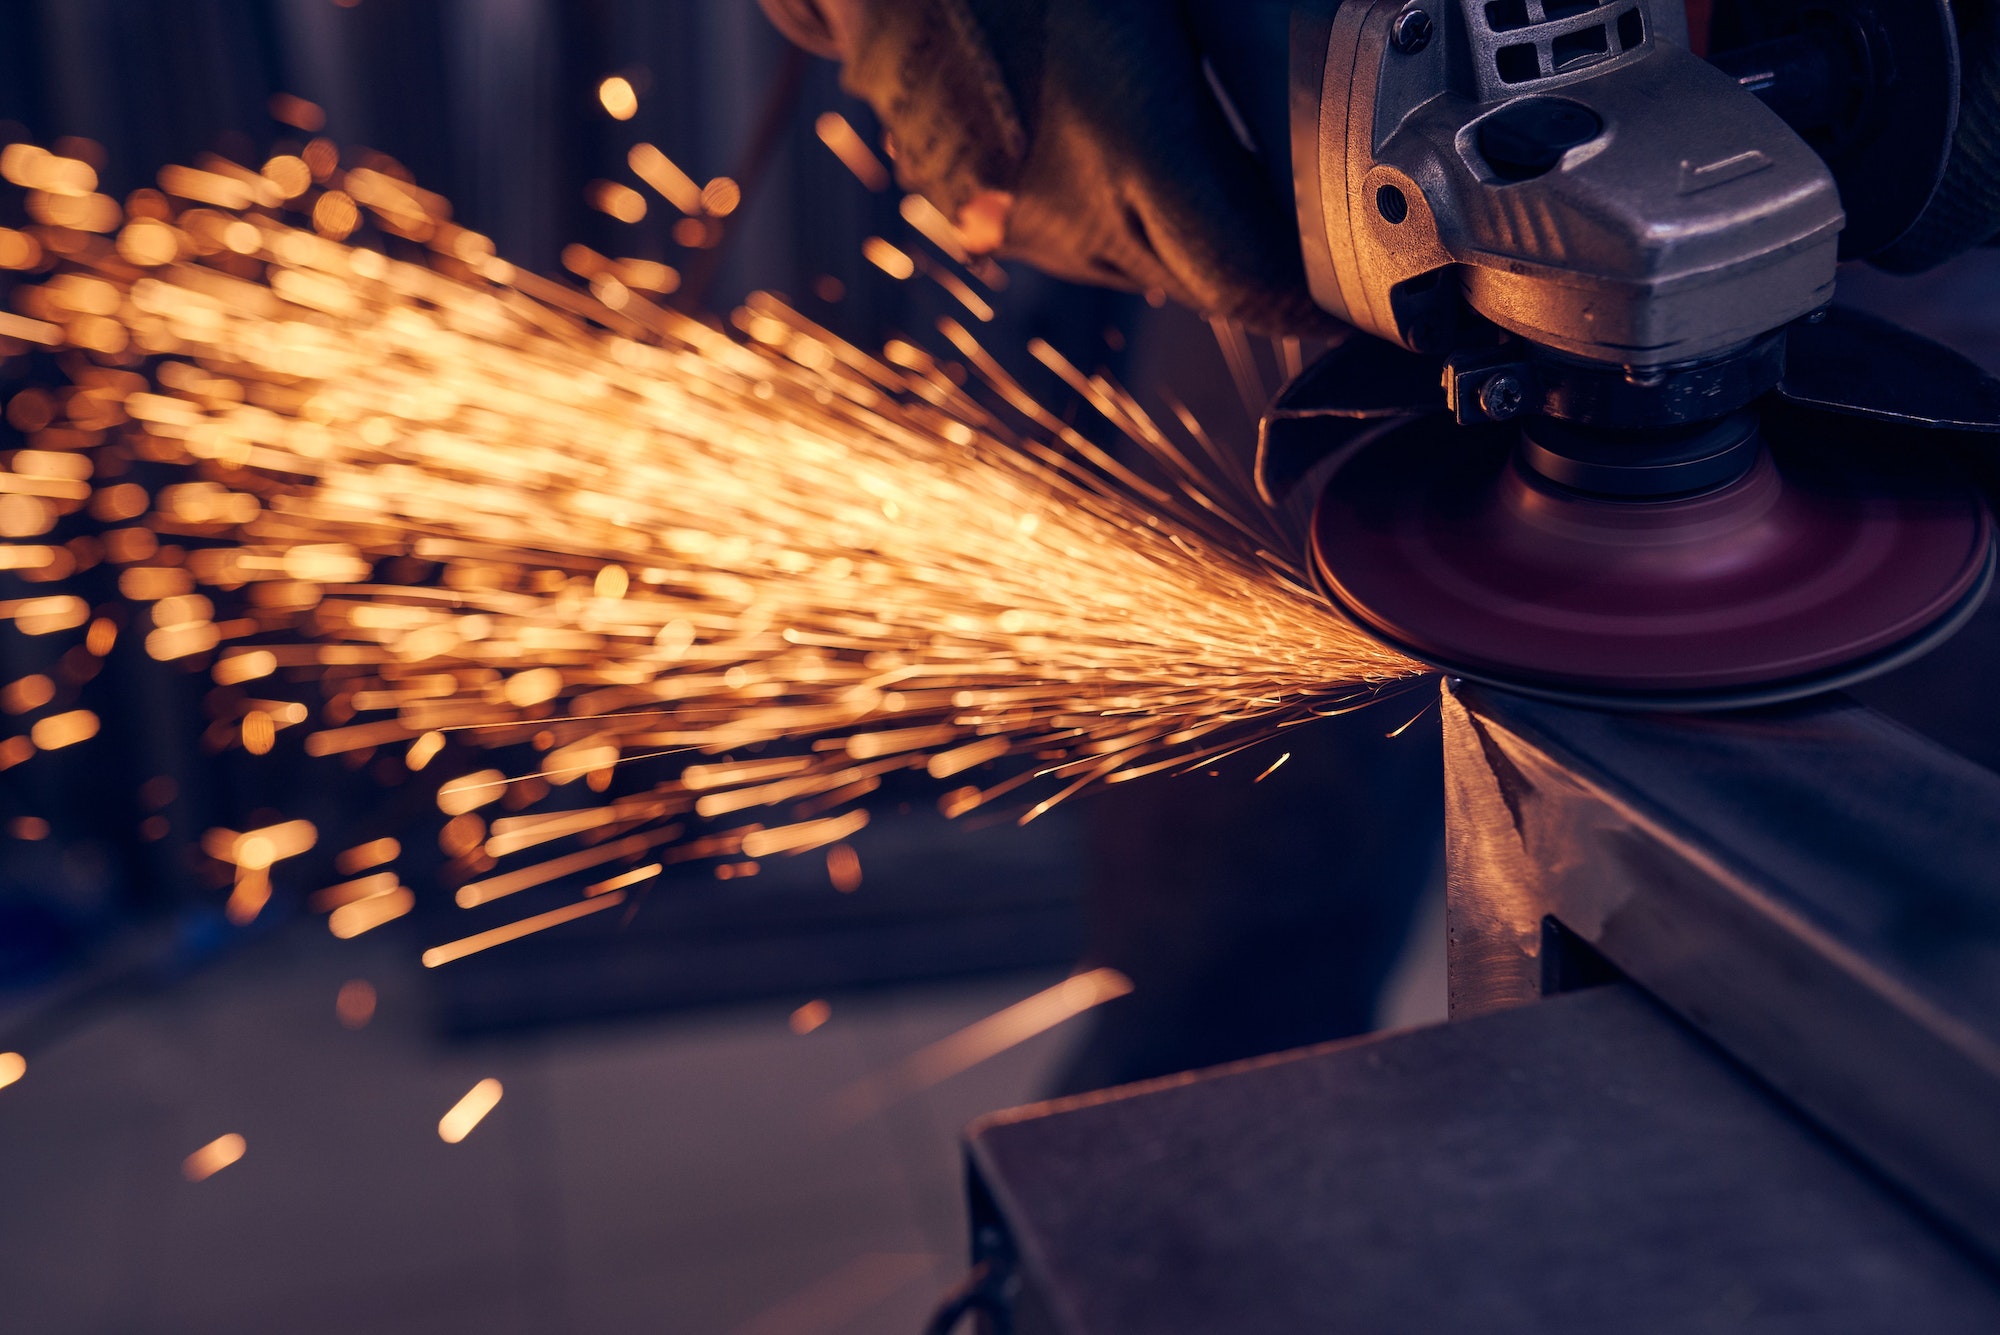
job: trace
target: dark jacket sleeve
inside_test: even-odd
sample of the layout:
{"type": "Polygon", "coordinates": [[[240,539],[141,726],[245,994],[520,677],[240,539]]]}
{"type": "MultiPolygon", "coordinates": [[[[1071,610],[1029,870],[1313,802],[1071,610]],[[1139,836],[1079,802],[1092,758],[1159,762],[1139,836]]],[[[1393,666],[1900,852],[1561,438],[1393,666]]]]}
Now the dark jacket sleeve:
{"type": "MultiPolygon", "coordinates": [[[[1231,319],[1269,333],[1327,333],[1336,328],[1308,296],[1293,209],[1236,136],[1210,86],[1181,4],[1166,0],[823,0],[854,17],[841,49],[844,86],[874,107],[890,135],[899,181],[953,217],[977,196],[1010,198],[1002,253],[1059,277],[1168,296],[1206,315],[1231,319]]],[[[815,31],[800,17],[816,0],[763,0],[786,32],[815,31]]],[[[1283,77],[1283,51],[1274,52],[1274,77],[1283,77]]]]}

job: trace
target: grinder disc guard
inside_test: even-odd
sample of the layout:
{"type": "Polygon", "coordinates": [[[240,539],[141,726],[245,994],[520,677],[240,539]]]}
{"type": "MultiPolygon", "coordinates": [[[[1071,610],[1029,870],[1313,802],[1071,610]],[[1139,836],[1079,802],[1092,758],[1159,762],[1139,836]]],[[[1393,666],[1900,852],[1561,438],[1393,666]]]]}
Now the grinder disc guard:
{"type": "Polygon", "coordinates": [[[1316,576],[1339,610],[1384,641],[1447,672],[1569,702],[1645,708],[1713,709],[1771,703],[1849,684],[1913,659],[1955,631],[1979,604],[1993,574],[1992,524],[1983,501],[1942,449],[1857,419],[1779,409],[1763,421],[1764,448],[1746,474],[1691,496],[1637,499],[1594,495],[1552,483],[1521,462],[1520,432],[1509,427],[1464,429],[1442,416],[1427,416],[1357,447],[1332,472],[1312,519],[1311,552],[1316,576]]]}

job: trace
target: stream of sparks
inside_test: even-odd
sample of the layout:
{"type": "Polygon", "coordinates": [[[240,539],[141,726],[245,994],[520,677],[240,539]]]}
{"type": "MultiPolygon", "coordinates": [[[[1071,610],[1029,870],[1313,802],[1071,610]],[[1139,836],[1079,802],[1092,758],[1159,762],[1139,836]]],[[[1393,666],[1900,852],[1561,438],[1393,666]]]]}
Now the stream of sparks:
{"type": "MultiPolygon", "coordinates": [[[[897,771],[927,771],[949,816],[1006,798],[1026,821],[1085,787],[1200,764],[1367,699],[1419,667],[1336,621],[1299,575],[1239,471],[1183,412],[1164,426],[1121,389],[1035,344],[1037,355],[1152,460],[1141,477],[1039,408],[961,325],[941,327],[987,390],[906,342],[871,353],[838,340],[773,296],[753,296],[729,333],[667,308],[602,260],[587,293],[510,267],[433,196],[382,170],[340,167],[331,150],[274,159],[259,172],[218,160],[172,169],[122,204],[98,193],[88,165],[15,144],[0,161],[35,225],[0,233],[0,261],[23,273],[0,339],[58,350],[74,388],[13,415],[29,439],[0,476],[0,565],[41,586],[0,606],[21,632],[105,635],[65,578],[98,559],[112,562],[155,659],[197,659],[242,698],[232,725],[253,752],[295,726],[313,755],[396,747],[414,771],[453,744],[488,758],[437,789],[468,873],[456,896],[468,908],[573,875],[595,882],[579,907],[623,899],[629,867],[698,857],[754,860],[838,845],[866,824],[868,795],[897,771]],[[651,785],[583,809],[536,812],[539,797],[576,782],[607,793],[614,767],[643,763],[651,785]],[[259,685],[306,670],[322,683],[322,708],[259,698],[259,685]],[[64,515],[86,509],[106,528],[83,544],[50,536],[64,515]]],[[[354,931],[407,911],[409,892],[390,869],[315,896],[354,931]]],[[[238,868],[238,892],[261,906],[268,866],[309,839],[212,831],[207,850],[238,868]]],[[[0,768],[90,734],[96,721],[73,709],[0,744],[0,768]]]]}

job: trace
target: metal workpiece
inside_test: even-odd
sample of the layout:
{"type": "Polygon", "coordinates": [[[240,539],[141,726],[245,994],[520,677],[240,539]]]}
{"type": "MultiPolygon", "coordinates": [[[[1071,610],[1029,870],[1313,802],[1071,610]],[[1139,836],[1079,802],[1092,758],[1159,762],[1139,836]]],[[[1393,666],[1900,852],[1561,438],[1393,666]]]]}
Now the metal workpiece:
{"type": "Polygon", "coordinates": [[[1840,1335],[1903,1331],[1950,1335],[2000,1329],[2000,1292],[1990,1274],[1696,1035],[1632,987],[1614,984],[1475,1020],[1312,1049],[995,1115],[968,1133],[976,1247],[1015,1274],[1012,1335],[1287,1335],[1322,1331],[1465,1335],[1684,1335],[1692,1331],[1840,1335]]]}
{"type": "MultiPolygon", "coordinates": [[[[1751,92],[1686,49],[1680,6],[1643,0],[1587,6],[1530,0],[1430,5],[1436,35],[1415,50],[1399,49],[1395,35],[1410,6],[1380,0],[1341,7],[1326,28],[1324,59],[1293,59],[1294,145],[1311,144],[1311,159],[1295,163],[1308,275],[1320,304],[1367,331],[1421,352],[1448,352],[1459,330],[1459,303],[1503,329],[1547,348],[1614,365],[1663,366],[1718,355],[1828,302],[1844,214],[1833,177],[1816,152],[1751,92]]],[[[1312,41],[1320,30],[1301,24],[1293,40],[1312,41]]]]}
{"type": "Polygon", "coordinates": [[[1619,715],[1566,708],[1462,683],[1444,690],[1451,1009],[1455,1019],[1521,1006],[1563,986],[1575,954],[1602,961],[1652,994],[1986,1253],[2000,1259],[2000,848],[2000,778],[1838,696],[1762,712],[1696,717],[1619,715]]]}

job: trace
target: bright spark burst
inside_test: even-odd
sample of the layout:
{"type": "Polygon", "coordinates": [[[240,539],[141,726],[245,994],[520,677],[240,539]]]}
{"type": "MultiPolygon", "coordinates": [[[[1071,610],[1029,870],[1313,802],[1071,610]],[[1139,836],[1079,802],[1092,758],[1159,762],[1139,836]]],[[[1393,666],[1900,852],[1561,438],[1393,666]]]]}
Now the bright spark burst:
{"type": "MultiPolygon", "coordinates": [[[[1130,438],[1169,482],[1150,482],[1047,413],[954,321],[940,328],[1006,408],[988,408],[958,373],[907,342],[864,352],[762,293],[733,315],[742,339],[661,306],[605,269],[588,295],[511,267],[389,163],[340,170],[328,144],[251,169],[214,158],[161,172],[161,189],[111,201],[86,165],[17,144],[0,161],[37,225],[0,234],[0,258],[37,275],[0,318],[0,340],[63,350],[75,390],[14,415],[30,438],[0,475],[0,566],[56,590],[0,606],[29,635],[80,630],[92,611],[61,583],[97,558],[119,565],[122,595],[148,609],[145,648],[154,658],[208,660],[214,680],[246,694],[227,740],[263,753],[297,726],[317,756],[398,746],[414,772],[452,742],[495,754],[439,788],[469,908],[572,874],[696,858],[758,858],[840,846],[868,820],[861,801],[899,770],[959,781],[939,803],[952,816],[1008,796],[1031,818],[1088,786],[1209,762],[1313,718],[1358,707],[1419,667],[1336,621],[1282,553],[1289,542],[1253,503],[1246,478],[1183,411],[1172,435],[1128,393],[1037,343],[1033,353],[1130,438]],[[590,810],[534,814],[538,796],[578,781],[607,792],[616,767],[643,760],[664,778],[590,810]],[[286,668],[318,673],[330,698],[322,717],[251,693],[286,668]],[[48,536],[62,516],[84,508],[112,526],[94,551],[48,536]],[[166,466],[176,480],[150,489],[129,478],[132,463],[166,466]]],[[[326,904],[343,936],[408,912],[411,894],[390,871],[326,904]]],[[[39,720],[0,750],[0,767],[92,735],[96,716],[75,711],[39,720]]],[[[253,915],[272,849],[228,848],[253,915]]],[[[454,958],[519,933],[477,934],[433,952],[454,958]]],[[[606,879],[573,914],[606,908],[626,891],[606,879]]]]}

